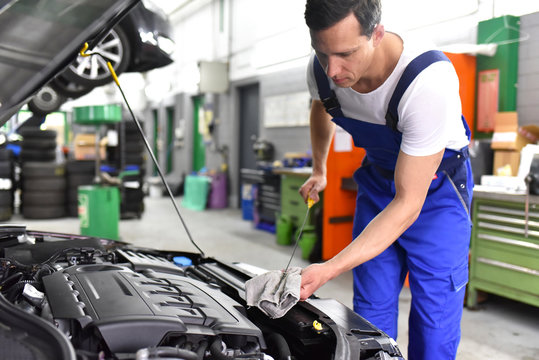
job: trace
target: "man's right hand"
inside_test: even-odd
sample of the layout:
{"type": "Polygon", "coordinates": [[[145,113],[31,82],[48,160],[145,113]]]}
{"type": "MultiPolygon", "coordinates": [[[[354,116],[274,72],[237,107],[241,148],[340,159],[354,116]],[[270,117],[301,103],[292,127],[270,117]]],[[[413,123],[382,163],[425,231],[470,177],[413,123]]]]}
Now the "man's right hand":
{"type": "Polygon", "coordinates": [[[317,175],[311,175],[307,181],[303,184],[299,190],[300,194],[306,203],[310,197],[315,203],[320,200],[319,196],[319,192],[323,191],[327,185],[327,181],[325,176],[317,175]]]}

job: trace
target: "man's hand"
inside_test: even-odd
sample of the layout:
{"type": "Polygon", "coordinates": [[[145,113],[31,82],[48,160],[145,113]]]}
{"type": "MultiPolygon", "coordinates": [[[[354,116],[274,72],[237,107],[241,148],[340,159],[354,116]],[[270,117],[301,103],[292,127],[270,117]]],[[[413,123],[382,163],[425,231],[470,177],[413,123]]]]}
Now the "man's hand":
{"type": "Polygon", "coordinates": [[[318,194],[325,189],[326,185],[327,185],[327,181],[325,176],[318,175],[312,175],[301,187],[299,192],[306,204],[310,197],[316,204],[320,199],[318,194]]]}
{"type": "Polygon", "coordinates": [[[312,264],[302,270],[301,275],[300,300],[303,301],[310,297],[312,294],[329,280],[330,280],[328,269],[326,270],[327,264],[312,264]]]}

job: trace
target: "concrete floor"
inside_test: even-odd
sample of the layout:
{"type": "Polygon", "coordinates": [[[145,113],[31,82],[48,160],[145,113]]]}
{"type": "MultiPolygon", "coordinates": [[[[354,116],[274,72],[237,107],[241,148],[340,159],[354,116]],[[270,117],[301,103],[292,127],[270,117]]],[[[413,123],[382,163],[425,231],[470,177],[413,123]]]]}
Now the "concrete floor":
{"type": "MultiPolygon", "coordinates": [[[[479,310],[472,311],[464,309],[462,324],[462,338],[458,353],[458,360],[528,360],[539,359],[539,308],[491,295],[481,306],[479,310]]],[[[251,221],[242,220],[241,211],[237,209],[215,209],[203,211],[192,211],[181,206],[181,198],[177,198],[181,213],[193,238],[206,255],[230,262],[238,261],[253,264],[266,269],[280,269],[286,267],[293,246],[283,246],[276,243],[274,234],[254,229],[251,221]]],[[[169,198],[147,198],[145,200],[146,209],[141,219],[122,220],[119,226],[121,240],[137,245],[162,249],[196,251],[195,247],[191,245],[169,198]]],[[[43,230],[67,233],[80,233],[78,218],[66,218],[51,220],[27,220],[15,214],[9,222],[26,224],[28,229],[43,230]]],[[[348,306],[352,307],[352,273],[345,273],[322,287],[316,294],[320,297],[333,297],[348,306]]],[[[406,287],[400,297],[399,336],[397,341],[403,353],[407,354],[407,321],[411,296],[406,287]]],[[[301,259],[300,251],[297,251],[291,266],[305,266],[309,263],[301,259]]]]}

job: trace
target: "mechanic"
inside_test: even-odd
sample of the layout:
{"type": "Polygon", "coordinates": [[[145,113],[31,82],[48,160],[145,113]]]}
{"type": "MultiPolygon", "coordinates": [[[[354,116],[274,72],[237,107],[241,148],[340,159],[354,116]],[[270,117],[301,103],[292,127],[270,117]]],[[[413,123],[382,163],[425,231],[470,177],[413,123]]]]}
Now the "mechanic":
{"type": "Polygon", "coordinates": [[[458,77],[450,61],[440,51],[428,51],[395,33],[386,32],[381,22],[381,0],[306,0],[305,16],[315,54],[309,64],[307,77],[312,98],[310,120],[313,166],[312,175],[299,190],[303,198],[319,201],[318,193],[326,187],[326,160],[336,124],[351,134],[354,144],[367,150],[362,165],[354,174],[358,189],[352,242],[331,260],[303,268],[300,298],[305,300],[324,283],[353,268],[354,280],[354,310],[396,340],[399,295],[408,272],[412,298],[409,322],[409,359],[455,359],[460,337],[460,326],[465,288],[468,278],[468,255],[471,226],[469,211],[473,187],[473,181],[467,150],[470,132],[461,114],[458,77]]]}

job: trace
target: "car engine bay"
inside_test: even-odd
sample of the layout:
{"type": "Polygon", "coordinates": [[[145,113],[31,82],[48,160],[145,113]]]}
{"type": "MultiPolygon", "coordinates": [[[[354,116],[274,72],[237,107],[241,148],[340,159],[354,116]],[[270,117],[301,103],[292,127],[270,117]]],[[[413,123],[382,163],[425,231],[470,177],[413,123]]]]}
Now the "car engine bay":
{"type": "Polygon", "coordinates": [[[191,253],[165,252],[148,249],[137,249],[121,243],[84,236],[30,232],[12,228],[2,230],[2,255],[0,261],[0,312],[18,313],[25,318],[10,323],[8,316],[0,335],[0,345],[10,340],[11,346],[6,348],[8,359],[10,348],[20,359],[21,347],[38,359],[244,359],[402,359],[396,343],[385,334],[341,304],[333,300],[315,298],[299,303],[280,319],[269,319],[259,309],[246,307],[243,284],[253,275],[237,264],[226,264],[191,253]],[[39,342],[48,338],[32,334],[41,327],[53,334],[47,347],[58,341],[64,345],[54,344],[55,349],[66,347],[65,354],[46,354],[39,342]],[[176,265],[173,259],[179,256],[188,260],[189,265],[176,265]]]}

